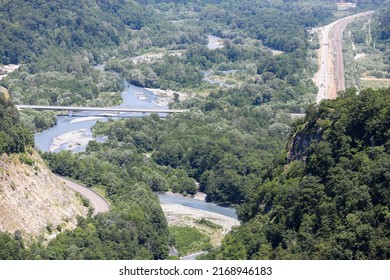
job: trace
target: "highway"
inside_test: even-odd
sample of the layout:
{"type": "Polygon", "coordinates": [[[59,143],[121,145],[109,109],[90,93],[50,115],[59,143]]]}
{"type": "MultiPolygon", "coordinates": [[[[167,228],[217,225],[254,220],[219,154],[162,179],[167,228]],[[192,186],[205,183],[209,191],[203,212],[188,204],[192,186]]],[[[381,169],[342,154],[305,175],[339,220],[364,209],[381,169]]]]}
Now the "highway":
{"type": "Polygon", "coordinates": [[[357,18],[368,16],[375,11],[369,11],[367,12],[360,13],[343,18],[333,22],[325,26],[318,28],[318,34],[320,41],[320,48],[318,52],[318,57],[319,67],[317,72],[314,77],[314,81],[319,90],[317,96],[317,103],[324,99],[333,99],[337,97],[337,92],[340,91],[345,90],[345,82],[342,49],[342,34],[346,26],[357,18]]]}
{"type": "Polygon", "coordinates": [[[126,108],[122,108],[100,107],[89,107],[67,106],[52,106],[30,105],[14,105],[18,110],[27,109],[43,110],[64,111],[69,111],[73,112],[80,111],[93,111],[110,112],[114,112],[118,113],[122,112],[133,113],[180,113],[185,112],[188,110],[178,109],[148,109],[126,108]]]}
{"type": "Polygon", "coordinates": [[[74,182],[68,179],[64,178],[60,176],[57,176],[66,186],[79,193],[85,197],[89,200],[91,205],[94,209],[94,215],[99,214],[97,213],[105,212],[109,211],[109,203],[102,197],[91,189],[74,182]]]}

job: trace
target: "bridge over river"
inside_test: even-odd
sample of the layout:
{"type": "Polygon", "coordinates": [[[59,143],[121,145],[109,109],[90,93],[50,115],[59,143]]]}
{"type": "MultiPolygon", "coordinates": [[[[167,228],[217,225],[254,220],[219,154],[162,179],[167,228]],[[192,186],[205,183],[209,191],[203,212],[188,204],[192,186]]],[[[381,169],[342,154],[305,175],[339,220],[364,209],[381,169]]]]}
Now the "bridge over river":
{"type": "MultiPolygon", "coordinates": [[[[109,112],[118,114],[121,113],[181,113],[189,111],[185,109],[158,109],[136,108],[124,108],[102,107],[88,107],[66,106],[57,106],[35,105],[14,105],[19,110],[25,109],[46,110],[61,111],[65,111],[69,112],[69,115],[72,115],[72,112],[79,112],[83,111],[96,112],[109,112]]],[[[302,113],[290,113],[291,118],[296,118],[303,117],[306,115],[302,113]]]]}
{"type": "Polygon", "coordinates": [[[14,105],[18,110],[27,109],[44,110],[61,111],[76,112],[85,111],[100,112],[123,113],[182,113],[188,111],[183,109],[159,109],[137,108],[125,108],[103,107],[89,107],[67,106],[53,106],[31,105],[14,105]]]}

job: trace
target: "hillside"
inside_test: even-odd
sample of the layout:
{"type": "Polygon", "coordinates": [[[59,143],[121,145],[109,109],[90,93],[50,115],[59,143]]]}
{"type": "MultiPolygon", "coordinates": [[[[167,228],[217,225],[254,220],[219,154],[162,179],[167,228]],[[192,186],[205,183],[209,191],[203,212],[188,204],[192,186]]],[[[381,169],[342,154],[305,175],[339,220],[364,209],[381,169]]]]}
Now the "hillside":
{"type": "MultiPolygon", "coordinates": [[[[0,9],[0,63],[19,63],[19,69],[2,80],[0,96],[0,154],[4,154],[4,169],[11,167],[17,170],[7,180],[8,201],[13,199],[12,191],[18,190],[18,201],[24,201],[31,196],[31,176],[43,183],[47,179],[39,160],[30,148],[34,143],[30,130],[43,130],[55,124],[55,114],[23,111],[21,118],[9,99],[16,104],[110,106],[119,105],[125,81],[135,85],[171,91],[175,97],[171,107],[189,109],[186,113],[169,115],[165,120],[153,115],[98,123],[93,129],[94,134],[109,137],[104,143],[90,142],[85,152],[74,154],[65,151],[42,156],[53,172],[80,181],[88,187],[97,189],[112,202],[109,212],[78,220],[77,229],[64,230],[48,243],[40,240],[28,247],[15,245],[14,255],[2,238],[18,243],[18,235],[0,234],[0,258],[39,259],[167,259],[173,236],[154,192],[167,191],[191,195],[202,190],[207,196],[207,201],[235,207],[242,225],[223,241],[221,249],[211,253],[210,258],[237,259],[317,259],[365,259],[389,258],[388,177],[388,92],[363,91],[358,98],[350,91],[337,101],[309,107],[306,119],[293,124],[290,113],[302,113],[314,99],[317,89],[312,80],[316,65],[317,40],[306,31],[336,18],[333,1],[200,0],[195,1],[181,0],[158,1],[152,0],[58,0],[3,0],[0,9]],[[219,37],[220,48],[211,48],[206,44],[211,35],[219,37]],[[12,184],[15,176],[23,187],[19,189],[12,184]],[[141,56],[154,58],[137,61],[141,56]],[[188,95],[188,99],[183,99],[181,93],[188,95]],[[291,131],[290,141],[284,151],[291,131]]],[[[358,0],[358,9],[384,2],[380,0],[358,0]]]]}
{"type": "Polygon", "coordinates": [[[288,156],[266,175],[263,183],[257,188],[257,197],[251,202],[246,203],[248,221],[225,239],[220,250],[208,257],[220,259],[390,259],[390,214],[389,210],[390,200],[389,186],[390,154],[389,136],[390,130],[390,89],[375,90],[367,89],[356,95],[354,91],[348,91],[336,100],[323,102],[318,106],[313,106],[308,109],[306,119],[296,125],[288,146],[288,156]]]}
{"type": "Polygon", "coordinates": [[[29,153],[12,154],[8,155],[4,153],[0,156],[0,178],[1,182],[0,191],[0,231],[13,233],[18,230],[23,236],[28,239],[36,237],[42,233],[47,235],[59,229],[71,229],[76,227],[77,223],[76,217],[79,215],[86,216],[89,208],[84,207],[81,200],[76,193],[65,187],[63,183],[48,169],[38,154],[30,148],[29,153]]]}
{"type": "Polygon", "coordinates": [[[15,64],[35,61],[53,48],[59,48],[63,50],[71,50],[107,48],[116,46],[131,38],[131,29],[140,29],[145,23],[151,20],[146,10],[135,2],[127,0],[123,1],[91,0],[78,1],[72,0],[62,1],[42,0],[44,1],[4,0],[0,8],[0,42],[0,62],[6,64],[11,63],[15,64]]]}
{"type": "Polygon", "coordinates": [[[42,159],[31,147],[34,143],[31,134],[21,123],[19,113],[10,101],[9,94],[6,89],[0,87],[0,231],[13,233],[17,231],[25,238],[31,239],[42,233],[50,233],[55,229],[70,229],[75,227],[77,223],[76,219],[77,215],[86,216],[88,208],[82,206],[81,200],[77,197],[75,193],[66,188],[63,184],[46,166],[42,159]]]}

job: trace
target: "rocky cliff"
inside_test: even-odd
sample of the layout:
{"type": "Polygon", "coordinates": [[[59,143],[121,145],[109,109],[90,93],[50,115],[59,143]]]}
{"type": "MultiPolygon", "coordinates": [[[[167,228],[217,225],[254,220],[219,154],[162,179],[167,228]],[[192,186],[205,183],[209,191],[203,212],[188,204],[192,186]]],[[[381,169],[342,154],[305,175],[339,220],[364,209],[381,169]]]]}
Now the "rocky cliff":
{"type": "Polygon", "coordinates": [[[64,186],[64,184],[53,174],[48,169],[41,158],[33,149],[29,149],[27,153],[13,154],[8,155],[4,154],[0,155],[0,231],[11,232],[20,231],[26,239],[32,239],[39,235],[47,236],[52,235],[61,230],[75,227],[77,222],[75,218],[79,215],[85,216],[89,210],[82,205],[81,199],[72,191],[64,186]]]}
{"type": "Polygon", "coordinates": [[[335,113],[334,109],[324,106],[318,109],[317,105],[313,105],[308,108],[305,118],[301,120],[301,124],[297,124],[297,126],[293,129],[295,130],[289,140],[287,146],[287,154],[286,156],[287,160],[287,164],[295,160],[301,160],[305,161],[307,154],[307,150],[313,142],[319,142],[323,140],[327,140],[329,136],[329,131],[331,124],[331,119],[335,118],[335,113]]]}
{"type": "Polygon", "coordinates": [[[292,135],[288,142],[287,147],[287,164],[295,160],[301,160],[305,161],[307,153],[306,152],[312,142],[317,140],[317,141],[321,140],[323,132],[321,128],[317,127],[315,131],[307,129],[308,125],[307,122],[305,125],[292,135]]]}

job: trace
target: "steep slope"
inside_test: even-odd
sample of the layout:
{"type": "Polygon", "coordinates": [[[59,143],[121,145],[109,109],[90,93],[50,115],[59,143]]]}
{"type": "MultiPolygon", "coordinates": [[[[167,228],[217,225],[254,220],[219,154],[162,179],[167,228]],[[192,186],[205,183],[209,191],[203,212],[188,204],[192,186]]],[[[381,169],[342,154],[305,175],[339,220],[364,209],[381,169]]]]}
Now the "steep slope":
{"type": "Polygon", "coordinates": [[[211,258],[234,259],[390,259],[390,253],[390,124],[390,88],[376,91],[364,90],[357,96],[352,89],[333,101],[324,101],[318,106],[313,106],[308,109],[306,119],[297,126],[288,146],[287,160],[272,169],[257,190],[257,197],[246,205],[246,209],[252,210],[246,223],[225,239],[220,250],[212,254],[211,258]]]}
{"type": "Polygon", "coordinates": [[[11,102],[7,90],[0,87],[0,232],[3,231],[12,233],[18,231],[27,239],[31,239],[41,233],[51,233],[54,229],[58,230],[75,227],[77,223],[76,219],[77,215],[85,216],[88,211],[76,194],[64,186],[64,183],[52,174],[38,154],[31,148],[34,144],[31,133],[21,124],[19,114],[11,102]]]}
{"type": "Polygon", "coordinates": [[[4,153],[0,157],[0,231],[11,232],[20,231],[24,237],[31,237],[36,236],[41,233],[46,233],[56,229],[67,229],[74,228],[77,223],[76,219],[77,215],[85,216],[89,212],[87,208],[83,206],[81,200],[76,193],[65,187],[62,181],[61,181],[48,170],[43,161],[37,153],[31,149],[28,153],[12,154],[8,155],[4,153]]]}

